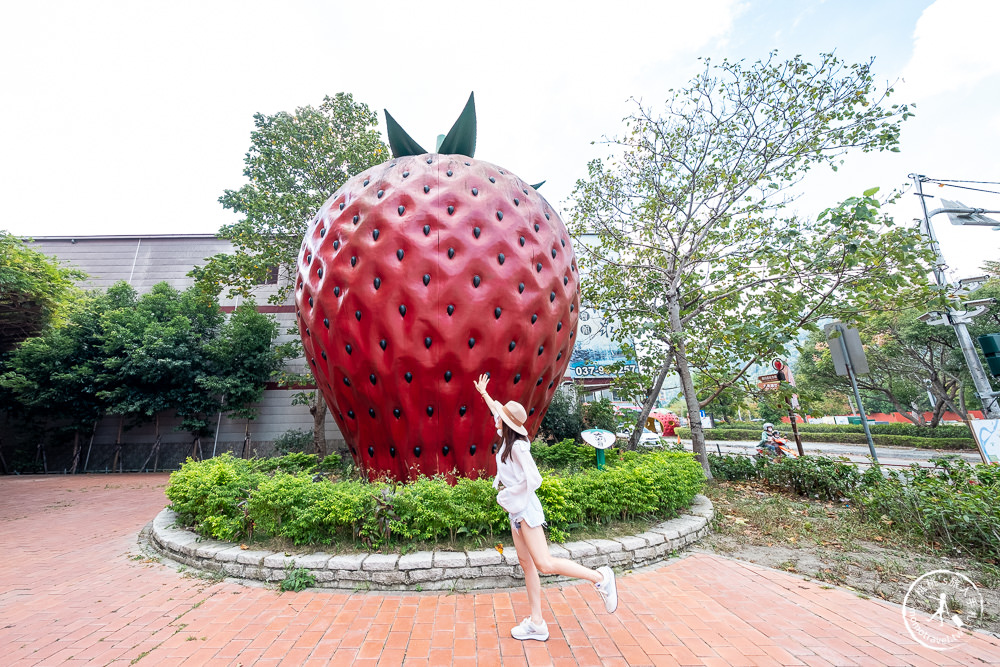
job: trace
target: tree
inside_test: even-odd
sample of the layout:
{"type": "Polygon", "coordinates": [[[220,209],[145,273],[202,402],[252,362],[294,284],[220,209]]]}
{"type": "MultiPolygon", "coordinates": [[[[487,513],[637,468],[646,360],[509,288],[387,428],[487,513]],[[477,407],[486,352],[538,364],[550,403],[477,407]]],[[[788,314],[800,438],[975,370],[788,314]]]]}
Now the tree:
{"type": "MultiPolygon", "coordinates": [[[[773,52],[766,61],[711,63],[682,90],[672,91],[661,117],[641,105],[626,121],[627,135],[609,142],[621,151],[607,162],[595,159],[574,189],[572,219],[588,280],[584,282],[584,300],[620,320],[619,331],[637,340],[640,366],[655,389],[644,403],[644,419],[671,365],[679,376],[691,423],[694,448],[710,477],[699,409],[742,379],[757,361],[777,352],[822,316],[836,316],[848,320],[880,304],[899,301],[906,286],[921,280],[922,243],[915,231],[892,228],[892,221],[880,216],[874,188],[810,220],[786,213],[793,189],[813,166],[828,165],[835,169],[846,151],[897,150],[901,122],[912,115],[906,105],[886,105],[892,89],[876,90],[869,63],[849,65],[826,53],[815,66],[797,57],[781,62],[773,52]],[[699,399],[694,388],[693,368],[716,383],[714,389],[699,399]]],[[[634,447],[641,430],[637,427],[630,438],[634,447]]]]}
{"type": "MultiPolygon", "coordinates": [[[[57,423],[57,435],[70,435],[73,439],[73,455],[69,472],[75,473],[81,458],[81,438],[90,435],[107,410],[107,404],[98,395],[102,388],[102,362],[103,314],[129,304],[128,296],[119,289],[105,294],[92,294],[75,302],[69,309],[65,322],[47,329],[39,336],[24,341],[11,355],[6,366],[8,371],[0,375],[0,384],[12,392],[20,403],[31,411],[41,423],[57,423]]],[[[44,461],[44,440],[40,437],[36,443],[44,461]]]]}
{"type": "MultiPolygon", "coordinates": [[[[385,160],[390,152],[378,133],[378,116],[349,93],[339,93],[332,97],[326,96],[318,108],[308,106],[297,108],[294,113],[255,114],[250,148],[245,157],[244,175],[248,182],[237,190],[226,189],[219,200],[223,207],[244,216],[239,222],[221,227],[218,235],[233,242],[233,253],[213,256],[206,265],[192,272],[199,284],[214,295],[227,286],[230,296],[241,295],[248,299],[259,285],[277,280],[277,289],[269,300],[277,305],[285,301],[294,281],[297,254],[307,226],[327,199],[350,177],[385,160]]],[[[318,454],[325,454],[325,425],[326,406],[319,391],[314,391],[308,400],[314,419],[314,448],[318,454]]],[[[282,381],[292,386],[313,383],[306,374],[286,373],[282,381]]],[[[292,358],[302,357],[300,345],[297,341],[287,353],[292,358]]]]}
{"type": "Polygon", "coordinates": [[[73,281],[84,278],[84,273],[61,267],[58,261],[25,246],[21,240],[0,229],[0,354],[11,350],[23,340],[41,334],[47,326],[57,321],[61,312],[80,295],[73,281]]]}

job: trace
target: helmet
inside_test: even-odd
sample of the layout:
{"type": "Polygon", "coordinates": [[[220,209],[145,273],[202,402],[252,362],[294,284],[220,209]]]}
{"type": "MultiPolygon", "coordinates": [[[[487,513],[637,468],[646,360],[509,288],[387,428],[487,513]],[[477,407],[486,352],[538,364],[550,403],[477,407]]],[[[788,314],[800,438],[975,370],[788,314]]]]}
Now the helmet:
{"type": "Polygon", "coordinates": [[[766,430],[768,428],[773,428],[774,426],[772,423],[768,422],[763,424],[763,428],[766,430]]]}

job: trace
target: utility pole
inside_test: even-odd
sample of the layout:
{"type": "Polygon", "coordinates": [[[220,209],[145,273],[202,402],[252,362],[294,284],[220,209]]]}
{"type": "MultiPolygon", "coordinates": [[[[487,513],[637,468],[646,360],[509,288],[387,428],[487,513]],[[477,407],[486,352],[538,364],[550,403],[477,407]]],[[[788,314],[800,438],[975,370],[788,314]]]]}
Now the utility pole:
{"type": "MultiPolygon", "coordinates": [[[[996,400],[1000,393],[993,390],[966,326],[971,319],[985,311],[986,305],[976,301],[965,304],[976,308],[971,311],[958,309],[963,305],[956,299],[949,298],[948,310],[944,313],[934,312],[923,315],[919,318],[931,325],[942,324],[949,324],[953,327],[986,417],[990,419],[1000,419],[1000,403],[996,400]]],[[[924,229],[930,241],[935,257],[934,276],[939,287],[947,293],[952,286],[949,281],[945,271],[947,265],[931,223],[931,217],[939,213],[954,214],[970,218],[993,212],[980,209],[967,209],[963,207],[948,207],[929,212],[926,201],[931,195],[923,193],[922,184],[926,179],[925,175],[911,174],[922,209],[924,229]]],[[[983,221],[969,223],[983,225],[983,221]]]]}
{"type": "Polygon", "coordinates": [[[852,362],[851,354],[847,345],[847,330],[842,323],[836,323],[831,325],[839,334],[839,345],[842,353],[847,375],[850,381],[857,405],[863,428],[869,448],[871,457],[874,462],[878,464],[878,460],[867,418],[857,384],[854,365],[852,362]]]}

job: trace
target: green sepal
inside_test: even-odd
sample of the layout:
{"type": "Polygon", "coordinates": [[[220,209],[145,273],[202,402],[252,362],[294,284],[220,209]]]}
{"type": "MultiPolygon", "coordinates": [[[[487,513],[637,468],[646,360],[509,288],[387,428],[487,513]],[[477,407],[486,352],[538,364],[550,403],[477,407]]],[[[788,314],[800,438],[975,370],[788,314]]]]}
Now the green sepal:
{"type": "Polygon", "coordinates": [[[414,140],[406,132],[390,114],[387,110],[385,110],[387,133],[391,151],[394,157],[399,158],[405,156],[421,155],[429,153],[423,148],[414,140]]]}
{"type": "Polygon", "coordinates": [[[473,157],[475,151],[477,126],[474,99],[474,93],[470,93],[470,96],[464,109],[437,151],[442,154],[455,154],[473,157]]]}
{"type": "Polygon", "coordinates": [[[544,181],[544,180],[540,182],[531,186],[533,189],[538,190],[546,181],[544,181]]]}

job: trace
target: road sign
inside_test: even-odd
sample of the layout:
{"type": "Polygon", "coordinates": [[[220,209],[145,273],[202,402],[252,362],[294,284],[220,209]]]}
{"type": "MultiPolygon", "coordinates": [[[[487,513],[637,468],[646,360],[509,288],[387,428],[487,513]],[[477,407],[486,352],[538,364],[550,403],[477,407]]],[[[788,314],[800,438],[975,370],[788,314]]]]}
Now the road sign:
{"type": "Polygon", "coordinates": [[[764,382],[760,381],[762,382],[758,382],[758,388],[769,391],[778,389],[780,386],[780,382],[776,381],[772,382],[764,382]]]}
{"type": "Polygon", "coordinates": [[[780,359],[776,359],[772,362],[772,366],[776,371],[780,371],[785,368],[785,363],[780,359]]]}
{"type": "Polygon", "coordinates": [[[865,375],[869,373],[869,369],[864,350],[857,329],[845,327],[838,322],[824,325],[824,330],[828,340],[836,374],[841,377],[848,374],[844,351],[845,347],[854,375],[865,375]],[[843,328],[840,336],[834,336],[840,331],[839,327],[843,328]],[[835,339],[841,337],[843,341],[835,339]]]}
{"type": "Polygon", "coordinates": [[[775,383],[779,382],[779,378],[777,374],[769,374],[767,375],[761,375],[757,377],[758,382],[771,383],[775,383]]]}

